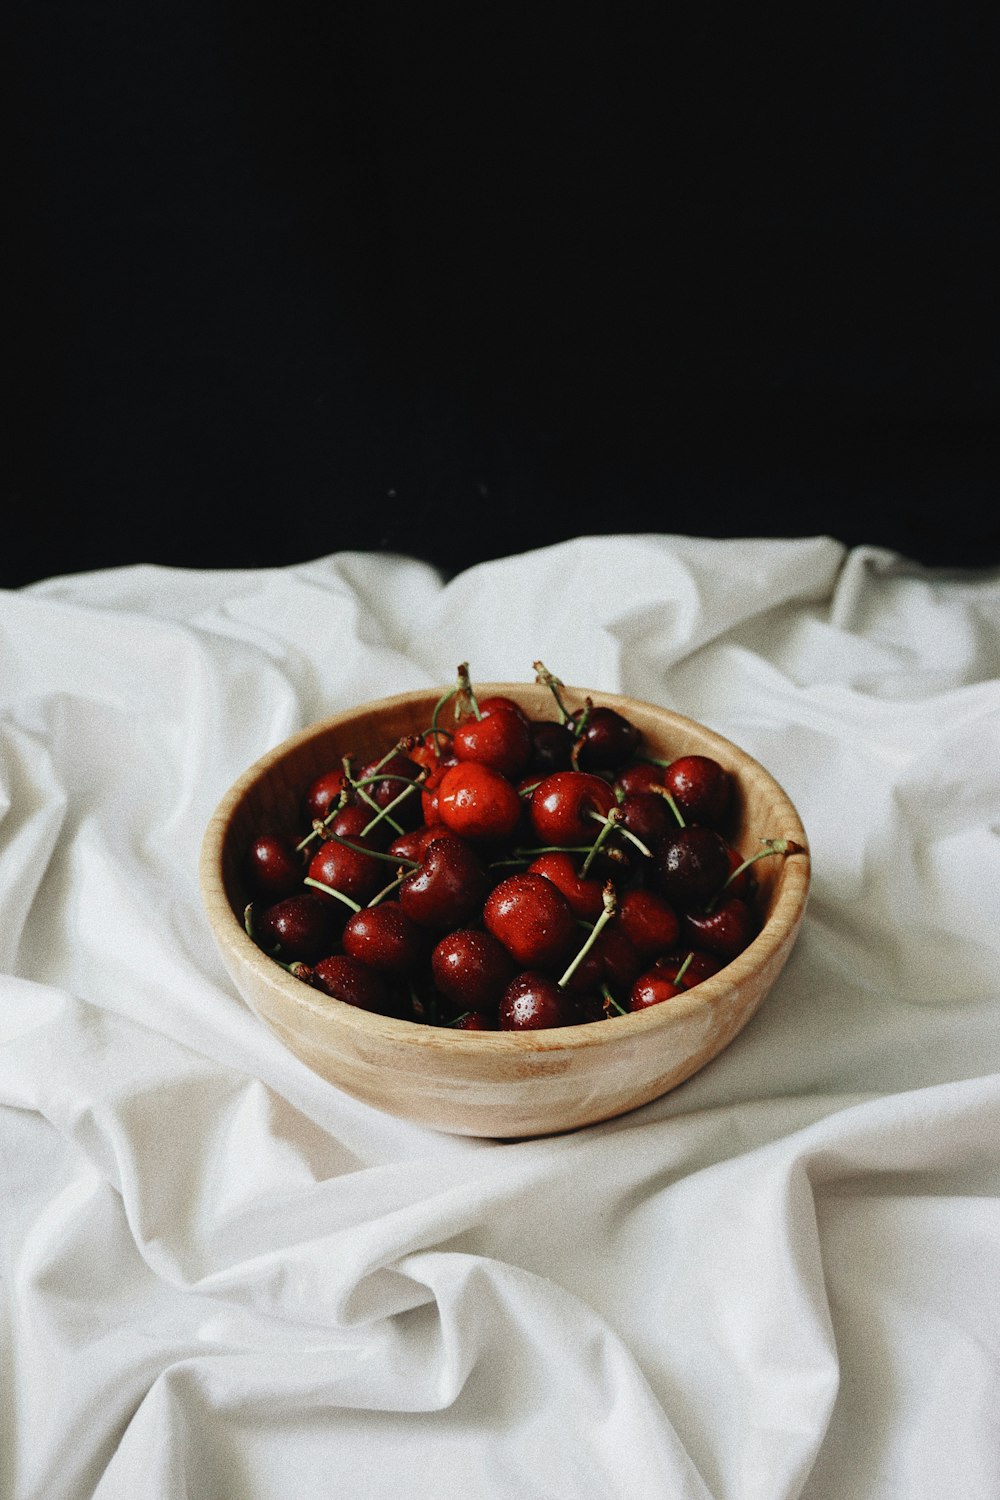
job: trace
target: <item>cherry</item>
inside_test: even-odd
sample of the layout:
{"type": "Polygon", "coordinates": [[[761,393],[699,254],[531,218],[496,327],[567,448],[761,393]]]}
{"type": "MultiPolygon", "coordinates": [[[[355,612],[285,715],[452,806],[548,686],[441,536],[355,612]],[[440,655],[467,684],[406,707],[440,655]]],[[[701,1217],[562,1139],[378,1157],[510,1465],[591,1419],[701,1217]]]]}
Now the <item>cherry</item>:
{"type": "Polygon", "coordinates": [[[452,1029],[479,1031],[495,1031],[498,1027],[497,1017],[493,1014],[481,1011],[467,1011],[449,1024],[452,1029]]]}
{"type": "Polygon", "coordinates": [[[385,978],[369,965],[347,954],[334,954],[322,959],[313,967],[310,982],[324,993],[363,1010],[385,1013],[391,1005],[391,991],[385,978]]]}
{"type": "Polygon", "coordinates": [[[635,981],[629,995],[629,1011],[636,1012],[675,998],[685,992],[685,985],[672,980],[663,972],[654,968],[640,975],[635,981]]]}
{"type": "Polygon", "coordinates": [[[696,949],[685,952],[659,956],[653,967],[674,983],[683,969],[684,984],[688,989],[719,972],[724,965],[722,959],[706,951],[696,949]]]}
{"type": "Polygon", "coordinates": [[[421,811],[420,797],[410,787],[420,785],[426,774],[425,769],[403,751],[398,749],[387,756],[368,762],[362,769],[357,779],[356,786],[362,801],[386,811],[404,829],[412,828],[420,821],[421,811]]]}
{"type": "Polygon", "coordinates": [[[279,958],[310,964],[333,949],[340,923],[328,900],[317,893],[306,891],[282,899],[258,913],[252,911],[249,919],[254,940],[266,951],[277,948],[279,958]]]}
{"type": "Polygon", "coordinates": [[[619,896],[618,911],[618,922],[628,935],[640,955],[646,960],[671,950],[680,935],[680,921],[677,913],[671,904],[658,892],[641,887],[632,887],[619,896]]]}
{"type": "Polygon", "coordinates": [[[640,739],[639,727],[616,710],[606,706],[591,707],[572,714],[571,723],[577,732],[576,765],[582,770],[615,769],[632,758],[640,739]]]}
{"type": "Polygon", "coordinates": [[[244,874],[248,887],[254,896],[274,900],[290,895],[301,887],[305,871],[303,864],[291,840],[276,834],[262,834],[250,842],[244,861],[244,874]]]}
{"type": "Polygon", "coordinates": [[[579,858],[561,850],[550,850],[540,854],[528,865],[528,871],[546,876],[561,890],[576,917],[585,921],[594,922],[603,909],[603,884],[600,878],[582,877],[579,872],[579,858]]]}
{"type": "Polygon", "coordinates": [[[623,796],[635,793],[651,792],[655,795],[661,795],[664,787],[662,772],[663,768],[653,762],[635,761],[627,764],[616,771],[613,784],[616,793],[623,796]]]}
{"type": "Polygon", "coordinates": [[[303,819],[311,827],[315,820],[323,820],[340,797],[346,784],[346,777],[343,769],[333,768],[324,772],[313,780],[307,789],[303,802],[303,819]]]}
{"type": "Polygon", "coordinates": [[[527,769],[537,776],[549,774],[554,770],[572,769],[573,734],[568,724],[552,720],[532,720],[530,724],[531,750],[527,769]]]}
{"type": "Polygon", "coordinates": [[[456,834],[475,840],[499,842],[511,836],[521,820],[522,804],[516,788],[504,775],[479,762],[469,761],[456,764],[445,771],[437,788],[437,816],[456,834]]]}
{"type": "Polygon", "coordinates": [[[398,836],[390,843],[386,852],[402,862],[413,861],[419,864],[428,845],[434,839],[451,833],[447,826],[439,820],[421,824],[415,829],[398,836]]]}
{"type": "MultiPolygon", "coordinates": [[[[338,891],[352,902],[363,905],[373,897],[385,880],[385,873],[380,860],[362,850],[336,840],[326,840],[316,851],[308,865],[307,878],[310,882],[316,881],[333,891],[338,891]]],[[[325,901],[336,902],[337,897],[320,890],[319,894],[325,901]]]]}
{"type": "Polygon", "coordinates": [[[453,732],[453,752],[458,761],[474,761],[488,766],[506,776],[515,776],[527,766],[532,746],[529,725],[523,711],[507,699],[494,697],[480,705],[481,717],[466,717],[453,732]]]}
{"type": "Polygon", "coordinates": [[[759,922],[751,906],[742,897],[732,896],[707,911],[687,911],[682,914],[682,929],[686,939],[692,944],[719,956],[728,961],[735,957],[747,947],[759,931],[759,922]]]}
{"type": "Polygon", "coordinates": [[[718,827],[723,824],[730,810],[733,796],[733,783],[731,774],[714,758],[698,754],[677,757],[663,772],[663,783],[688,821],[718,827]]]}
{"type": "Polygon", "coordinates": [[[349,917],[343,930],[342,943],[344,952],[368,965],[380,973],[395,978],[408,978],[416,971],[425,953],[422,929],[407,915],[397,901],[387,900],[372,906],[364,907],[349,917]]]}
{"type": "Polygon", "coordinates": [[[501,1030],[535,1030],[576,1024],[581,1018],[576,998],[545,973],[530,970],[519,973],[504,990],[499,1006],[499,1024],[501,1030]]]}
{"type": "Polygon", "coordinates": [[[624,795],[619,803],[620,825],[650,848],[677,831],[676,820],[665,798],[652,791],[633,791],[624,795]]]}
{"type": "Polygon", "coordinates": [[[490,881],[481,857],[474,847],[460,837],[449,833],[428,843],[418,867],[403,879],[398,892],[399,904],[411,919],[422,926],[443,930],[462,925],[479,911],[489,889],[490,881]]]}
{"type": "Polygon", "coordinates": [[[661,892],[670,901],[682,907],[701,905],[719,891],[730,874],[731,867],[727,843],[718,832],[700,824],[692,824],[678,830],[661,844],[657,852],[654,878],[661,892]]]}
{"type": "Polygon", "coordinates": [[[576,932],[576,920],[569,904],[561,890],[543,875],[527,871],[509,876],[494,887],[484,903],[482,916],[486,927],[523,967],[544,968],[562,961],[570,952],[576,932]]]}
{"type": "Polygon", "coordinates": [[[606,985],[614,994],[627,996],[642,967],[642,959],[627,932],[621,927],[609,926],[600,932],[569,976],[561,981],[568,990],[575,993],[601,992],[606,985]]]}
{"type": "Polygon", "coordinates": [[[611,786],[599,776],[582,770],[554,771],[539,783],[530,800],[530,819],[536,835],[543,844],[568,846],[591,845],[595,838],[599,822],[618,804],[611,786]]]}
{"type": "Polygon", "coordinates": [[[448,933],[438,941],[431,953],[431,968],[435,986],[445,999],[457,1005],[476,1011],[495,1011],[502,993],[516,972],[514,960],[504,945],[490,933],[477,928],[466,928],[448,933]]]}

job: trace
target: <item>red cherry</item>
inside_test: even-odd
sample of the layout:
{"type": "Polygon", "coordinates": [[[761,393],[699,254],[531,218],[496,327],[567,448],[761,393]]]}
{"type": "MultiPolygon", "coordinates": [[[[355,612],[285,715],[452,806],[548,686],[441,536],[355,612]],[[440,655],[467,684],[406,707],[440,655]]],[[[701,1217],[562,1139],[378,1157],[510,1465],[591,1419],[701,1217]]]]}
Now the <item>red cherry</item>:
{"type": "Polygon", "coordinates": [[[455,834],[475,840],[498,842],[510,837],[520,822],[522,810],[521,800],[513,783],[500,773],[481,763],[470,761],[457,764],[446,771],[437,787],[437,815],[455,834]]]}
{"type": "Polygon", "coordinates": [[[278,950],[277,956],[287,961],[297,961],[309,964],[331,951],[335,944],[340,922],[329,900],[310,890],[281,899],[259,913],[253,913],[252,927],[255,940],[265,951],[278,950]]]}
{"type": "Polygon", "coordinates": [[[571,952],[577,932],[576,919],[563,893],[542,874],[524,872],[507,877],[492,890],[483,905],[483,920],[486,927],[507,949],[518,963],[526,968],[543,968],[560,963],[571,952]]]}
{"type": "Polygon", "coordinates": [[[684,983],[676,984],[658,970],[652,969],[639,976],[633,984],[629,998],[629,1010],[635,1012],[672,999],[685,993],[684,983]]]}
{"type": "Polygon", "coordinates": [[[718,827],[724,822],[731,808],[733,789],[732,775],[714,758],[702,755],[693,754],[678,757],[663,771],[663,783],[688,821],[718,827]]]}
{"type": "Polygon", "coordinates": [[[642,967],[642,959],[627,932],[622,927],[608,926],[599,935],[575,968],[569,978],[562,981],[567,989],[575,993],[600,992],[605,985],[616,995],[627,996],[642,967]]]}
{"type": "Polygon", "coordinates": [[[414,974],[425,954],[423,933],[396,901],[386,900],[376,905],[363,908],[349,917],[343,931],[342,945],[345,952],[379,972],[392,978],[408,978],[414,974]]]}
{"type": "Polygon", "coordinates": [[[731,868],[727,844],[718,832],[700,824],[689,824],[664,840],[657,852],[655,880],[662,894],[670,901],[680,907],[692,907],[702,905],[718,892],[727,879],[731,868]]]}
{"type": "Polygon", "coordinates": [[[730,897],[708,912],[688,911],[682,915],[682,928],[685,938],[692,944],[708,951],[728,961],[735,957],[747,947],[759,931],[759,922],[749,903],[740,897],[730,897]]]}
{"type": "Polygon", "coordinates": [[[498,1029],[498,1020],[494,1014],[481,1011],[467,1011],[450,1024],[451,1029],[474,1031],[494,1031],[498,1029]]]}
{"type": "Polygon", "coordinates": [[[511,712],[520,717],[526,724],[530,723],[529,717],[521,705],[514,699],[505,695],[492,695],[478,699],[478,704],[481,714],[485,717],[497,709],[507,712],[511,712]]]}
{"type": "MultiPolygon", "coordinates": [[[[308,878],[341,893],[351,901],[363,905],[368,902],[385,882],[385,872],[380,861],[371,855],[334,840],[327,840],[317,849],[308,866],[308,878]]],[[[337,897],[318,891],[322,899],[336,903],[337,897]]]]}
{"type": "Polygon", "coordinates": [[[313,967],[311,979],[312,984],[326,994],[358,1008],[376,1013],[386,1013],[391,1007],[391,991],[384,977],[368,964],[346,954],[336,954],[324,958],[313,967]]]}
{"type": "Polygon", "coordinates": [[[419,864],[428,845],[433,839],[450,834],[448,826],[438,820],[428,824],[421,824],[415,829],[400,835],[390,843],[386,852],[403,862],[413,861],[419,864]]]}
{"type": "Polygon", "coordinates": [[[440,939],[431,953],[431,968],[435,986],[445,999],[460,1007],[483,1012],[495,1012],[501,994],[516,972],[514,960],[501,942],[490,933],[476,928],[454,930],[440,939]]]}
{"type": "Polygon", "coordinates": [[[686,952],[660,956],[653,967],[672,982],[676,982],[678,974],[683,970],[683,984],[685,988],[690,988],[719,972],[724,965],[722,960],[714,955],[704,951],[695,949],[686,952]]]}
{"type": "Polygon", "coordinates": [[[592,845],[600,826],[600,822],[618,803],[611,786],[599,776],[585,771],[570,770],[554,772],[541,781],[530,797],[530,819],[536,835],[543,844],[570,846],[592,845]]]}
{"type": "Polygon", "coordinates": [[[300,888],[305,872],[305,867],[291,840],[275,834],[263,834],[252,840],[244,859],[244,874],[250,893],[256,897],[274,900],[290,895],[300,888]]]}
{"type": "Polygon", "coordinates": [[[572,769],[573,733],[568,724],[553,720],[532,720],[530,724],[531,748],[528,769],[536,779],[557,770],[572,769]]]}
{"type": "Polygon", "coordinates": [[[616,771],[613,783],[615,791],[622,795],[651,792],[655,795],[661,795],[663,788],[663,768],[650,762],[636,761],[627,764],[616,771]]]}
{"type": "Polygon", "coordinates": [[[575,727],[582,722],[584,727],[579,735],[576,752],[576,765],[582,770],[615,769],[632,758],[640,739],[640,731],[634,723],[616,710],[606,706],[598,706],[588,710],[579,710],[571,718],[575,727]]]}
{"type": "Polygon", "coordinates": [[[537,856],[528,867],[529,872],[544,875],[558,887],[566,898],[575,916],[587,922],[594,922],[603,910],[603,882],[599,879],[579,876],[580,858],[562,851],[552,850],[537,856]]]}
{"type": "Polygon", "coordinates": [[[617,922],[624,929],[643,958],[650,959],[671,950],[679,937],[680,923],[677,912],[665,897],[654,891],[639,887],[633,887],[622,892],[619,898],[617,922]]]}
{"type": "Polygon", "coordinates": [[[576,1024],[581,1017],[575,997],[565,990],[551,977],[536,971],[526,971],[517,975],[506,988],[501,998],[499,1008],[499,1024],[501,1030],[535,1030],[576,1024]]]}
{"type": "Polygon", "coordinates": [[[442,930],[462,925],[478,912],[489,889],[489,878],[480,855],[469,843],[450,833],[429,842],[418,867],[403,879],[398,892],[399,904],[411,919],[422,926],[442,930]]]}
{"type": "Polygon", "coordinates": [[[678,826],[674,815],[664,797],[649,791],[635,791],[624,795],[619,805],[619,816],[621,825],[650,848],[676,832],[678,826]]]}
{"type": "Polygon", "coordinates": [[[515,776],[526,767],[531,751],[531,736],[527,721],[522,711],[508,700],[494,699],[481,706],[481,717],[468,716],[455,728],[453,738],[454,755],[458,761],[472,761],[487,765],[506,776],[515,776]]]}
{"type": "Polygon", "coordinates": [[[314,779],[307,789],[303,802],[303,818],[310,828],[315,820],[323,820],[339,799],[347,782],[343,769],[333,767],[314,779]]]}
{"type": "Polygon", "coordinates": [[[423,768],[400,749],[389,756],[377,758],[367,763],[357,777],[359,797],[362,803],[375,804],[378,809],[391,810],[392,819],[405,829],[414,827],[421,819],[421,799],[416,791],[407,792],[408,785],[419,783],[422,778],[423,768]]]}

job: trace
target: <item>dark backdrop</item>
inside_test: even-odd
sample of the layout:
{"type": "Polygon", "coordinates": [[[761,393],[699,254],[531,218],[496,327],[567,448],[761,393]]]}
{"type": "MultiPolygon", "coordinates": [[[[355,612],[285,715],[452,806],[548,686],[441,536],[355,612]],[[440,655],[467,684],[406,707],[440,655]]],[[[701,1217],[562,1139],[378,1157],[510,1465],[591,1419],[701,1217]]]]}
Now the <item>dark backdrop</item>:
{"type": "Polygon", "coordinates": [[[408,551],[452,572],[479,560],[589,532],[658,531],[704,536],[827,534],[896,548],[934,566],[1000,562],[996,169],[997,8],[875,3],[852,15],[811,7],[506,8],[149,0],[141,4],[13,0],[6,13],[5,107],[9,113],[8,427],[2,584],[138,560],[206,567],[286,564],[346,547],[408,551]]]}

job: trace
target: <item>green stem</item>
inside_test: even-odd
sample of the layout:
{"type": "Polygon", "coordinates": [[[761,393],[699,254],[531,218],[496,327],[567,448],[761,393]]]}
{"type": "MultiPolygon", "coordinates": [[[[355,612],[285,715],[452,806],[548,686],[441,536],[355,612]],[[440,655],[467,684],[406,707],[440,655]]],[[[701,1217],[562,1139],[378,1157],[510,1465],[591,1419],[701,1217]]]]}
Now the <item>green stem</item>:
{"type": "Polygon", "coordinates": [[[565,986],[597,939],[600,933],[617,911],[617,899],[613,887],[610,882],[603,889],[603,908],[587,938],[557,983],[561,989],[565,986]]]}
{"type": "Polygon", "coordinates": [[[761,839],[762,848],[746,858],[734,868],[718,891],[706,907],[707,911],[714,910],[728,886],[749,867],[760,859],[774,855],[783,855],[806,852],[804,847],[795,841],[779,838],[777,839],[761,839]]]}
{"type": "Polygon", "coordinates": [[[394,826],[398,826],[391,817],[391,812],[402,802],[422,785],[427,776],[422,771],[416,779],[392,776],[380,779],[404,780],[405,785],[401,791],[365,825],[361,832],[361,837],[365,836],[383,820],[390,821],[394,826]]]}
{"type": "Polygon", "coordinates": [[[355,912],[362,910],[361,905],[337,889],[311,877],[307,876],[304,883],[321,891],[335,898],[349,907],[355,912]]]}
{"type": "Polygon", "coordinates": [[[459,696],[467,701],[474,716],[478,721],[483,717],[478,704],[469,673],[469,665],[467,661],[458,666],[458,683],[457,692],[459,696]]]}

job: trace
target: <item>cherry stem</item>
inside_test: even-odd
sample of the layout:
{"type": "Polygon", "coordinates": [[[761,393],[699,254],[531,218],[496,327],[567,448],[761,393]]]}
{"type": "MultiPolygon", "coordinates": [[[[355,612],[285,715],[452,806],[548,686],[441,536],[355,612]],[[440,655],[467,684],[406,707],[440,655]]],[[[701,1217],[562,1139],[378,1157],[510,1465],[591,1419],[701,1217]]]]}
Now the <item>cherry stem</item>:
{"type": "Polygon", "coordinates": [[[694,956],[694,952],[689,952],[678,969],[673,982],[677,986],[681,981],[692,963],[694,956]]]}
{"type": "Polygon", "coordinates": [[[606,984],[602,984],[600,989],[605,1001],[605,1007],[606,1015],[611,1008],[620,1015],[629,1014],[617,1001],[606,984]]]}
{"type": "MultiPolygon", "coordinates": [[[[351,788],[355,790],[361,799],[376,813],[381,813],[382,810],[366,788],[368,782],[373,780],[390,779],[379,777],[367,777],[357,780],[352,776],[349,766],[349,759],[345,757],[342,763],[344,768],[345,776],[351,788]]],[[[401,825],[390,816],[387,820],[400,836],[404,831],[401,825]]]]}
{"type": "Polygon", "coordinates": [[[451,737],[450,732],[440,729],[438,725],[439,715],[449,701],[457,696],[459,688],[455,687],[442,694],[436,704],[431,717],[431,732],[435,737],[435,748],[439,736],[451,737]]]}
{"type": "Polygon", "coordinates": [[[323,819],[314,819],[311,832],[304,837],[296,846],[296,853],[302,853],[313,840],[326,836],[328,826],[343,809],[346,805],[348,796],[346,785],[339,795],[335,803],[331,803],[329,810],[323,819]]]}
{"type": "Polygon", "coordinates": [[[417,869],[420,862],[383,851],[369,848],[358,844],[341,835],[335,834],[332,830],[327,832],[327,841],[336,843],[362,855],[387,862],[399,867],[405,865],[412,869],[417,869]]]}
{"type": "Polygon", "coordinates": [[[391,818],[391,812],[420,786],[426,778],[426,773],[422,770],[420,775],[414,779],[403,777],[389,776],[379,779],[392,780],[403,780],[405,785],[401,791],[365,825],[362,831],[362,837],[370,833],[373,828],[384,819],[392,822],[394,826],[398,826],[391,818]]]}
{"type": "Polygon", "coordinates": [[[569,713],[563,701],[560,690],[564,687],[562,681],[552,674],[541,661],[537,660],[533,664],[536,675],[536,684],[547,686],[554,696],[559,713],[561,723],[566,724],[570,717],[569,713]]]}
{"type": "Polygon", "coordinates": [[[363,909],[358,903],[344,893],[331,886],[312,877],[306,876],[304,882],[307,885],[315,888],[335,898],[349,907],[356,913],[363,909]]]}
{"type": "Polygon", "coordinates": [[[584,732],[594,705],[592,699],[589,695],[585,700],[585,705],[573,729],[573,741],[570,751],[570,761],[573,769],[579,770],[579,753],[584,743],[584,732]]]}
{"type": "Polygon", "coordinates": [[[782,838],[775,839],[762,839],[762,849],[749,856],[733,869],[706,907],[709,912],[714,910],[728,886],[750,866],[760,859],[773,855],[784,855],[807,852],[802,845],[794,841],[782,838]]]}
{"type": "Polygon", "coordinates": [[[401,869],[398,875],[393,880],[374,895],[367,904],[369,909],[379,904],[389,895],[402,884],[408,873],[405,869],[401,869]]]}
{"type": "Polygon", "coordinates": [[[655,793],[663,797],[667,802],[680,828],[686,828],[686,821],[674,797],[665,787],[654,786],[650,789],[655,793]]]}
{"type": "Polygon", "coordinates": [[[600,933],[617,911],[617,900],[613,885],[609,881],[602,890],[603,908],[584,943],[559,980],[558,985],[563,989],[581,962],[596,941],[600,933]]]}
{"type": "Polygon", "coordinates": [[[590,811],[587,815],[601,822],[605,825],[591,849],[590,855],[584,864],[581,874],[585,873],[593,856],[597,851],[613,827],[625,838],[635,845],[645,857],[652,858],[652,852],[643,841],[628,829],[620,826],[622,816],[618,808],[613,808],[606,817],[594,810],[590,811]]]}
{"type": "Polygon", "coordinates": [[[483,716],[478,704],[469,673],[469,662],[458,665],[458,682],[457,693],[460,699],[464,699],[468,704],[475,718],[480,721],[483,716]]]}

